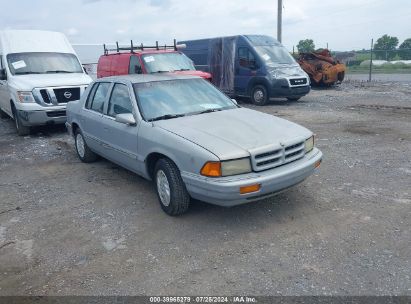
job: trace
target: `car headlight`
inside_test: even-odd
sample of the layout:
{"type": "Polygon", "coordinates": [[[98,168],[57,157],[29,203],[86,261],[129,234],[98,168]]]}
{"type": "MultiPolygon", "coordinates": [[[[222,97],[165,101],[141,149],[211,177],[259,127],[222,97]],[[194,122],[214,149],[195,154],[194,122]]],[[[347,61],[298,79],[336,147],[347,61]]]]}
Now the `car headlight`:
{"type": "Polygon", "coordinates": [[[314,146],[314,135],[312,136],[305,141],[305,153],[307,153],[313,150],[314,146]]]}
{"type": "Polygon", "coordinates": [[[17,96],[20,102],[23,103],[31,103],[35,102],[34,98],[32,93],[28,91],[18,91],[17,94],[17,96]]]}
{"type": "Polygon", "coordinates": [[[247,173],[251,172],[251,164],[249,158],[244,158],[240,159],[218,162],[207,162],[201,170],[201,174],[205,176],[212,177],[216,177],[229,176],[247,173]]]}

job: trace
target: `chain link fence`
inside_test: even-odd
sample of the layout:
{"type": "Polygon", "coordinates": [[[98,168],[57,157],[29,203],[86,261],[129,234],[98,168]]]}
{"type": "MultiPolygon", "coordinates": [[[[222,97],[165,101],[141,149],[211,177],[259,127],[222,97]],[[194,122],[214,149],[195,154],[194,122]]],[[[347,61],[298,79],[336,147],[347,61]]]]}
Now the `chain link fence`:
{"type": "Polygon", "coordinates": [[[334,57],[347,66],[347,74],[368,74],[368,81],[380,78],[382,77],[377,74],[402,74],[401,78],[406,80],[409,75],[409,80],[411,83],[411,49],[378,50],[372,49],[365,50],[343,52],[333,52],[334,57]]]}

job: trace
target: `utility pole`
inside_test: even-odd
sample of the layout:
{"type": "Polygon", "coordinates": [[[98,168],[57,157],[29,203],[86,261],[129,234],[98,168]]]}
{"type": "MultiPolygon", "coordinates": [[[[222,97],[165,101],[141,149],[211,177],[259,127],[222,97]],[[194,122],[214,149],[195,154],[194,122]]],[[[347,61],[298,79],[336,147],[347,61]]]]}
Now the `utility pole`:
{"type": "Polygon", "coordinates": [[[277,0],[278,2],[278,9],[277,26],[277,39],[281,44],[282,40],[282,0],[277,0]]]}
{"type": "Polygon", "coordinates": [[[369,75],[369,80],[367,81],[371,82],[372,76],[372,69],[373,53],[373,40],[372,38],[371,43],[370,56],[370,60],[369,75]]]}

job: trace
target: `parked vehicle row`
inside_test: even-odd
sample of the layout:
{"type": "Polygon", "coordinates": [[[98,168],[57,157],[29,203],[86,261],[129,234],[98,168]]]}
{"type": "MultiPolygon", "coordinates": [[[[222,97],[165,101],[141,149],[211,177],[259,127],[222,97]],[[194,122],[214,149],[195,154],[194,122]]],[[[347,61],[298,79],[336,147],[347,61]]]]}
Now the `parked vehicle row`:
{"type": "Polygon", "coordinates": [[[297,67],[293,58],[272,38],[264,36],[241,36],[186,42],[185,54],[178,49],[176,42],[172,48],[134,46],[132,42],[127,48],[117,46],[115,50],[105,50],[98,63],[98,80],[92,82],[82,69],[80,62],[66,37],[60,33],[37,31],[2,31],[0,35],[0,109],[15,120],[19,136],[28,134],[32,125],[64,123],[73,136],[78,157],[84,162],[93,162],[101,156],[154,182],[161,207],[168,215],[178,215],[186,212],[192,198],[223,206],[232,206],[266,198],[299,183],[312,174],[321,162],[322,154],[314,145],[314,136],[312,132],[294,123],[266,114],[241,107],[219,89],[232,96],[251,95],[253,103],[264,105],[270,96],[283,96],[296,100],[310,90],[308,76],[297,67]],[[205,71],[197,71],[189,55],[197,64],[202,52],[213,59],[207,59],[205,71]]]}

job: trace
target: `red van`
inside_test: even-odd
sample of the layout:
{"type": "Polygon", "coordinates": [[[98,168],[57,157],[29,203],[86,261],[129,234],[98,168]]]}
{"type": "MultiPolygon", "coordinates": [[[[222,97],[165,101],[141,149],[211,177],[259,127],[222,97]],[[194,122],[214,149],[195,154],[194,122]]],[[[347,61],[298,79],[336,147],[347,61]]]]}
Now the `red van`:
{"type": "Polygon", "coordinates": [[[196,70],[191,59],[177,49],[184,47],[184,45],[178,46],[174,39],[174,46],[169,46],[165,45],[160,47],[156,41],[156,46],[134,46],[132,41],[130,47],[121,47],[116,43],[117,49],[107,49],[104,44],[104,55],[100,56],[97,67],[97,78],[120,75],[133,74],[169,73],[199,76],[203,78],[211,81],[211,74],[206,72],[196,70]]]}

